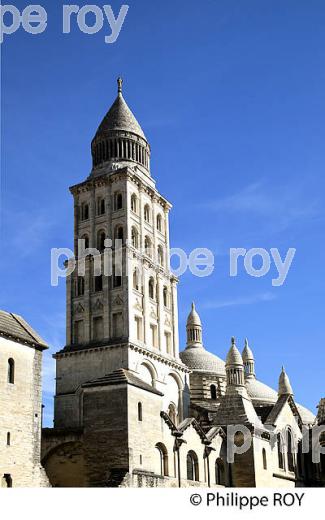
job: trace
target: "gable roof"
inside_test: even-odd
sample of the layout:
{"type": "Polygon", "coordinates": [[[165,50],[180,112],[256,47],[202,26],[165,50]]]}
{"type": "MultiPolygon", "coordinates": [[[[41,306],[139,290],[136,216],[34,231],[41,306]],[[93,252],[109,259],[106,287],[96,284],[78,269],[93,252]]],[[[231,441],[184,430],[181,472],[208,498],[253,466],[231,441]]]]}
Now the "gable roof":
{"type": "Polygon", "coordinates": [[[288,404],[292,410],[293,414],[298,418],[299,426],[302,426],[302,421],[301,416],[297,407],[291,395],[287,394],[284,395],[280,395],[277,401],[271,410],[265,422],[265,424],[275,425],[277,419],[285,405],[285,404],[289,403],[288,404]]]}
{"type": "Polygon", "coordinates": [[[29,324],[20,316],[16,314],[0,310],[0,336],[4,337],[11,340],[15,342],[21,343],[42,350],[49,348],[47,344],[29,324]]]}

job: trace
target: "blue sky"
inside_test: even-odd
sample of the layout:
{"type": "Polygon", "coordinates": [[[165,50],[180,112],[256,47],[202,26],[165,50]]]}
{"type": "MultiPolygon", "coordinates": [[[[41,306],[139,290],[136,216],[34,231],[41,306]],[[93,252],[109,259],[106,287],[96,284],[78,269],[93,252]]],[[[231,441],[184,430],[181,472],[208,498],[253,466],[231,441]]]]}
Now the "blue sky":
{"type": "MultiPolygon", "coordinates": [[[[37,37],[20,31],[6,39],[2,46],[2,166],[1,193],[1,308],[23,315],[52,346],[44,361],[44,385],[45,423],[51,425],[54,364],[50,354],[65,345],[65,289],[63,281],[57,288],[50,287],[50,248],[71,247],[73,242],[73,206],[68,187],[85,179],[90,170],[90,142],[100,121],[116,96],[116,76],[124,76],[124,94],[146,133],[152,148],[152,173],[159,189],[174,205],[170,220],[172,245],[189,252],[196,247],[207,247],[215,253],[215,271],[209,278],[198,278],[188,273],[181,277],[179,287],[180,338],[183,347],[185,323],[191,300],[195,300],[204,325],[204,344],[211,351],[225,358],[232,334],[241,348],[246,335],[255,354],[258,378],[276,388],[282,363],[289,374],[297,400],[313,410],[324,393],[324,266],[325,262],[324,229],[324,199],[325,55],[324,34],[325,12],[323,0],[275,0],[135,1],[129,0],[130,9],[117,42],[111,45],[103,43],[108,26],[96,35],[83,35],[74,24],[70,35],[62,35],[62,2],[42,1],[49,18],[47,31],[37,37]],[[263,278],[249,277],[241,267],[238,277],[229,277],[229,247],[278,248],[283,257],[290,246],[298,250],[283,287],[272,287],[275,267],[263,278]]],[[[17,0],[15,6],[22,8],[29,3],[17,0]]],[[[121,4],[113,1],[114,13],[121,4]]]]}

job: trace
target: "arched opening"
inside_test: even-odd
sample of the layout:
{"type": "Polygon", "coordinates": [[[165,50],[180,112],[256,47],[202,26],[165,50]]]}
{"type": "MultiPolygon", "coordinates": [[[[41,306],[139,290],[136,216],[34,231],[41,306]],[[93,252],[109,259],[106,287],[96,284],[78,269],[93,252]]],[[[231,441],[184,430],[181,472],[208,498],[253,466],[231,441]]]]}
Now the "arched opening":
{"type": "Polygon", "coordinates": [[[13,487],[12,482],[12,478],[10,474],[4,474],[2,478],[1,487],[10,488],[12,488],[13,487]]]}
{"type": "Polygon", "coordinates": [[[15,380],[15,363],[13,358],[9,358],[8,361],[8,383],[13,384],[14,384],[15,380]]]}
{"type": "Polygon", "coordinates": [[[89,205],[87,203],[83,203],[81,206],[81,220],[88,220],[89,218],[89,205]]]}
{"type": "Polygon", "coordinates": [[[284,462],[283,447],[282,438],[280,433],[278,433],[277,436],[277,441],[278,459],[278,464],[279,468],[284,469],[284,462]]]}
{"type": "Polygon", "coordinates": [[[199,471],[198,458],[195,452],[191,450],[191,451],[188,452],[186,462],[187,460],[187,480],[194,481],[199,481],[199,471]]]}
{"type": "Polygon", "coordinates": [[[164,286],[163,291],[163,303],[164,307],[168,308],[168,290],[166,286],[164,286]]]}
{"type": "Polygon", "coordinates": [[[145,254],[151,258],[152,254],[151,241],[149,237],[147,235],[145,238],[145,254]]]}
{"type": "Polygon", "coordinates": [[[263,469],[266,470],[267,470],[267,460],[266,451],[264,447],[262,450],[263,469]]]}
{"type": "Polygon", "coordinates": [[[98,198],[97,201],[97,215],[99,216],[105,214],[105,200],[102,198],[98,198]]]}
{"type": "Polygon", "coordinates": [[[158,264],[161,266],[165,265],[164,264],[164,258],[162,246],[159,245],[157,250],[157,254],[158,264]]]}
{"type": "Polygon", "coordinates": [[[210,387],[210,395],[211,399],[216,400],[217,398],[217,392],[216,385],[212,384],[210,387]]]}
{"type": "Polygon", "coordinates": [[[152,276],[149,280],[149,297],[152,299],[154,299],[155,295],[154,284],[154,280],[152,276]]]}
{"type": "Polygon", "coordinates": [[[84,277],[83,276],[79,276],[77,279],[76,295],[77,297],[82,296],[84,295],[85,285],[84,277]]]}
{"type": "Polygon", "coordinates": [[[140,287],[139,284],[139,271],[136,267],[133,272],[133,288],[139,291],[140,287]]]}
{"type": "Polygon", "coordinates": [[[217,485],[225,485],[225,468],[222,459],[218,458],[215,463],[215,481],[217,485]]]}
{"type": "Polygon", "coordinates": [[[94,277],[94,291],[97,292],[101,292],[103,289],[103,276],[101,275],[94,277]]]}
{"type": "Polygon", "coordinates": [[[150,208],[148,204],[147,203],[144,207],[144,220],[148,223],[150,223],[150,208]]]}
{"type": "Polygon", "coordinates": [[[139,235],[138,230],[134,227],[132,227],[131,233],[131,237],[132,245],[134,248],[138,248],[139,246],[139,239],[138,241],[139,235]]]}
{"type": "Polygon", "coordinates": [[[10,446],[11,444],[11,436],[10,432],[7,432],[7,446],[10,446]]]}
{"type": "Polygon", "coordinates": [[[295,470],[294,451],[294,443],[292,433],[292,432],[288,427],[287,432],[287,458],[288,470],[292,472],[296,471],[295,470]]]}
{"type": "Polygon", "coordinates": [[[114,236],[115,240],[119,240],[123,242],[124,237],[124,233],[123,228],[122,226],[118,226],[115,228],[115,232],[114,236]]]}
{"type": "Polygon", "coordinates": [[[139,366],[138,371],[140,379],[152,386],[155,387],[156,375],[154,367],[148,362],[144,362],[139,366]]]}
{"type": "Polygon", "coordinates": [[[115,193],[114,196],[114,209],[115,211],[119,210],[123,208],[123,198],[121,193],[115,193]]]}
{"type": "Polygon", "coordinates": [[[162,232],[162,219],[161,214],[158,214],[156,220],[157,226],[156,226],[158,231],[162,232]]]}
{"type": "Polygon", "coordinates": [[[105,232],[103,230],[99,230],[97,234],[97,249],[101,252],[103,252],[105,248],[105,244],[106,236],[105,232]]]}
{"type": "Polygon", "coordinates": [[[140,402],[138,402],[138,421],[141,422],[142,422],[142,403],[140,402]]]}
{"type": "Polygon", "coordinates": [[[82,236],[81,239],[83,242],[82,241],[81,246],[83,250],[83,251],[89,248],[89,238],[87,234],[86,234],[82,236]]]}
{"type": "Polygon", "coordinates": [[[168,476],[168,453],[166,448],[164,444],[160,443],[156,443],[156,450],[158,450],[159,459],[160,473],[158,473],[162,476],[168,476]]]}
{"type": "Polygon", "coordinates": [[[137,214],[138,212],[138,200],[136,194],[132,194],[131,199],[131,210],[135,213],[137,214]]]}

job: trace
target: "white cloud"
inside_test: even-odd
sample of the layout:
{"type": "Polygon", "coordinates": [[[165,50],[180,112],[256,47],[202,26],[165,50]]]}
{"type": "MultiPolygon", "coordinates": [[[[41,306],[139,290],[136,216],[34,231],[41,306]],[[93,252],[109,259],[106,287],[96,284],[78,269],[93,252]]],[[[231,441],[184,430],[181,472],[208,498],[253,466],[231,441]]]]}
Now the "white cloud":
{"type": "Polygon", "coordinates": [[[245,297],[239,297],[234,299],[224,300],[220,300],[208,301],[202,304],[201,306],[207,309],[215,309],[228,307],[235,306],[246,305],[250,305],[263,302],[268,302],[273,300],[277,297],[272,293],[267,292],[263,293],[245,297]]]}

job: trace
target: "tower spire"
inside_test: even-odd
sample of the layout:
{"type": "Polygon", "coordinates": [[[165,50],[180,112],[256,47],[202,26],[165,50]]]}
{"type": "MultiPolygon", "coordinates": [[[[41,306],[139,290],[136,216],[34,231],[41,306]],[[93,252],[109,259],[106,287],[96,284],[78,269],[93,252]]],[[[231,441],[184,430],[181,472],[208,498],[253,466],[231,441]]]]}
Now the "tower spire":
{"type": "Polygon", "coordinates": [[[122,94],[123,80],[121,77],[118,77],[117,81],[118,87],[118,94],[122,94]]]}
{"type": "Polygon", "coordinates": [[[243,360],[241,355],[236,345],[235,339],[233,336],[231,339],[231,346],[228,352],[226,360],[227,388],[245,387],[244,376],[244,369],[243,360]]]}
{"type": "Polygon", "coordinates": [[[201,320],[195,308],[194,301],[191,305],[191,310],[188,316],[186,328],[187,332],[187,346],[195,346],[197,347],[202,346],[202,325],[201,320]]]}
{"type": "Polygon", "coordinates": [[[293,391],[290,382],[289,378],[284,368],[284,366],[282,366],[281,375],[280,373],[279,382],[278,394],[279,396],[284,395],[293,395],[293,391]]]}

